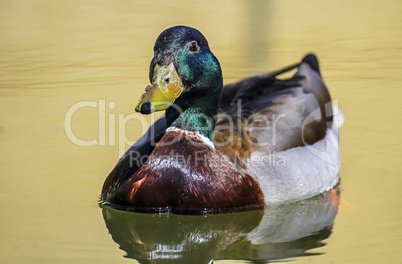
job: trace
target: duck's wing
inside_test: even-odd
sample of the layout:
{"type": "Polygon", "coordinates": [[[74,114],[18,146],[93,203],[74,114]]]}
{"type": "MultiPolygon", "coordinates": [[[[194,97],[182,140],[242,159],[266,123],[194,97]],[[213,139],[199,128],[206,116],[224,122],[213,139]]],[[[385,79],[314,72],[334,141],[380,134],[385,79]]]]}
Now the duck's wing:
{"type": "Polygon", "coordinates": [[[253,151],[276,152],[286,150],[291,148],[315,143],[324,137],[326,133],[326,129],[332,125],[332,109],[330,96],[328,90],[321,77],[317,58],[310,53],[298,64],[292,65],[274,72],[250,78],[224,87],[221,99],[221,106],[215,130],[215,146],[222,152],[237,162],[241,159],[247,158],[253,151]],[[277,75],[288,72],[298,67],[297,72],[289,79],[278,79],[277,75]]]}
{"type": "Polygon", "coordinates": [[[164,115],[158,119],[136,143],[131,147],[126,152],[120,159],[118,163],[110,173],[105,181],[102,191],[102,199],[108,192],[110,187],[113,187],[112,184],[119,184],[123,182],[134,174],[145,162],[153,150],[157,142],[161,139],[165,132],[167,127],[166,124],[166,119],[164,115]]]}
{"type": "Polygon", "coordinates": [[[239,101],[243,102],[247,102],[259,97],[263,92],[274,92],[277,88],[271,85],[276,81],[276,76],[290,71],[298,67],[301,64],[299,63],[283,68],[279,70],[267,73],[257,76],[250,77],[234,83],[224,85],[221,96],[220,103],[220,112],[229,112],[235,109],[236,105],[239,101]]]}

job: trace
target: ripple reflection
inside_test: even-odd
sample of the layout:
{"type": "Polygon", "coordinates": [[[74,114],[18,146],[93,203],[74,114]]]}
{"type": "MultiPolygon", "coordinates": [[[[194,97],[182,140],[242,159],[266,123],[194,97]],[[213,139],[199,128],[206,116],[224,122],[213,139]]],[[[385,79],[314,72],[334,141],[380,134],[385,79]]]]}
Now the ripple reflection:
{"type": "Polygon", "coordinates": [[[258,263],[301,256],[312,255],[306,251],[325,245],[322,241],[330,236],[335,217],[337,213],[339,201],[339,190],[332,190],[329,192],[306,200],[284,205],[272,206],[264,210],[203,216],[166,214],[145,214],[121,211],[102,205],[103,217],[107,227],[114,241],[127,253],[125,257],[135,259],[141,263],[203,263],[210,263],[214,260],[232,259],[247,260],[258,263]]]}

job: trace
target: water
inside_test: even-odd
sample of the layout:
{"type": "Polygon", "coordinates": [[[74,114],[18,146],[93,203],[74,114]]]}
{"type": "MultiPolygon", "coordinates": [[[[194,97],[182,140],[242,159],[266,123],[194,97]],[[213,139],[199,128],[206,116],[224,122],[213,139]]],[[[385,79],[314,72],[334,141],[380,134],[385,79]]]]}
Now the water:
{"type": "Polygon", "coordinates": [[[402,200],[400,196],[402,160],[401,120],[402,112],[399,101],[401,97],[402,31],[402,5],[399,0],[371,1],[243,1],[205,1],[201,3],[186,1],[97,1],[3,0],[0,4],[0,206],[0,263],[138,263],[131,258],[144,259],[146,252],[167,253],[197,262],[206,263],[214,257],[214,263],[245,263],[245,259],[290,260],[294,263],[400,263],[402,256],[402,200]],[[97,202],[103,181],[130,141],[134,141],[156,116],[144,118],[132,112],[140,95],[148,82],[148,68],[154,41],[163,29],[176,24],[192,25],[204,33],[222,66],[226,83],[296,62],[307,52],[313,51],[319,56],[324,77],[347,120],[341,130],[342,178],[339,206],[331,200],[314,200],[295,207],[310,214],[293,216],[283,208],[270,213],[256,212],[211,217],[157,216],[126,213],[98,207],[97,202]],[[287,219],[305,219],[303,227],[287,219]],[[84,105],[71,116],[68,109],[84,105]],[[151,228],[158,225],[164,229],[157,233],[151,228]],[[77,139],[85,141],[86,147],[77,145],[77,139]],[[287,237],[297,242],[286,242],[279,240],[287,237]],[[289,233],[281,232],[285,225],[289,233]]]}

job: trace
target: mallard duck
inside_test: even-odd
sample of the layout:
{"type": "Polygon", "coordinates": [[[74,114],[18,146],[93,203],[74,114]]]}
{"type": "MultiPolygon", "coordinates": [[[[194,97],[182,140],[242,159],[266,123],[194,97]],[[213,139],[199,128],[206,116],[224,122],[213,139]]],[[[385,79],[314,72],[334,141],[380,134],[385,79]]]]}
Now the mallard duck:
{"type": "Polygon", "coordinates": [[[298,63],[273,72],[264,74],[223,86],[222,72],[219,62],[211,51],[206,38],[196,29],[184,26],[175,26],[163,31],[157,39],[154,48],[154,56],[150,64],[149,77],[151,84],[147,86],[135,110],[144,114],[165,110],[165,115],[155,122],[144,135],[123,156],[104,182],[100,200],[113,207],[144,212],[213,213],[259,209],[271,204],[305,199],[329,190],[338,184],[340,167],[338,159],[338,127],[333,120],[333,110],[329,92],[323,81],[316,56],[310,53],[298,63]],[[298,70],[291,78],[279,79],[278,75],[294,70],[298,70]]]}

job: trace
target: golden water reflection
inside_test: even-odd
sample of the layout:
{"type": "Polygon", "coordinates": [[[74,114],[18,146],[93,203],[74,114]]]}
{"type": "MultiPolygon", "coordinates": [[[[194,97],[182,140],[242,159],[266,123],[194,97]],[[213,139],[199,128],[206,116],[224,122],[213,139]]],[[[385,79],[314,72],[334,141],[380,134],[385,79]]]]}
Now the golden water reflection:
{"type": "Polygon", "coordinates": [[[306,251],[324,245],[320,242],[330,235],[339,204],[339,197],[334,190],[328,193],[306,200],[287,205],[273,206],[263,210],[215,215],[199,216],[186,216],[171,214],[144,214],[120,211],[103,206],[103,215],[106,225],[113,239],[126,253],[125,257],[135,259],[142,263],[195,263],[206,264],[213,260],[226,259],[244,259],[262,262],[310,255],[306,251]]]}

